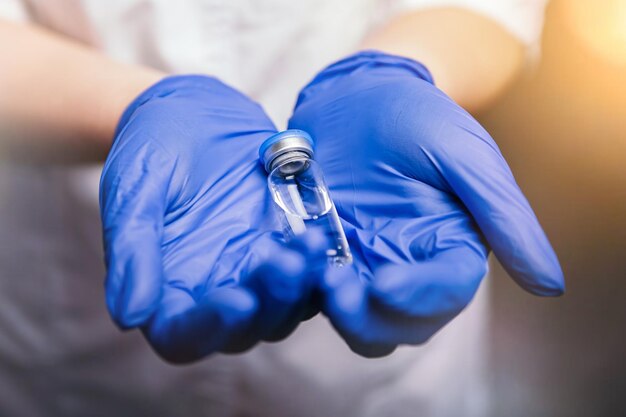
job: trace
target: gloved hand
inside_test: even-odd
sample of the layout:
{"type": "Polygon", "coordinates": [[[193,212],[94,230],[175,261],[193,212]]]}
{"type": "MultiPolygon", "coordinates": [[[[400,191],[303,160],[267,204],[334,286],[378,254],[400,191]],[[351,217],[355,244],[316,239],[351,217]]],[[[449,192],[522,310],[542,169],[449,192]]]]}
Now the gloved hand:
{"type": "Polygon", "coordinates": [[[326,262],[320,237],[306,237],[287,246],[281,242],[280,227],[273,214],[264,170],[258,163],[258,147],[276,129],[259,105],[216,79],[202,76],[178,76],[164,79],[140,95],[123,114],[101,177],[100,199],[107,270],[105,299],[112,318],[122,328],[142,327],[145,335],[156,351],[166,359],[175,362],[192,361],[216,351],[232,352],[244,350],[260,340],[276,340],[286,337],[301,320],[314,314],[309,299],[326,262]]]}
{"type": "Polygon", "coordinates": [[[289,126],[310,132],[316,142],[316,158],[323,168],[333,199],[342,218],[355,260],[352,268],[330,270],[326,277],[324,312],[354,351],[368,357],[389,354],[398,344],[421,344],[454,317],[471,301],[485,273],[489,245],[512,278],[530,293],[546,296],[560,295],[564,290],[564,281],[558,261],[530,206],[518,187],[508,166],[492,138],[471,116],[435,87],[427,69],[415,61],[374,51],[364,51],[338,62],[325,69],[301,92],[289,126]]]}

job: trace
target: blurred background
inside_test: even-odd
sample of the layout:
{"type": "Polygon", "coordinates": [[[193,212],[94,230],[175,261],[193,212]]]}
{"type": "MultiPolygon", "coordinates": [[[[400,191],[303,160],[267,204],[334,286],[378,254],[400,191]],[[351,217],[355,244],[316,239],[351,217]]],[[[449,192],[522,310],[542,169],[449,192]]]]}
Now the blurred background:
{"type": "Polygon", "coordinates": [[[520,80],[494,108],[480,118],[500,146],[553,244],[563,266],[567,282],[567,293],[560,299],[540,299],[521,292],[498,265],[491,267],[494,272],[492,352],[495,361],[491,380],[497,402],[494,416],[626,416],[626,1],[555,0],[549,5],[543,37],[541,60],[536,68],[520,80]]]}

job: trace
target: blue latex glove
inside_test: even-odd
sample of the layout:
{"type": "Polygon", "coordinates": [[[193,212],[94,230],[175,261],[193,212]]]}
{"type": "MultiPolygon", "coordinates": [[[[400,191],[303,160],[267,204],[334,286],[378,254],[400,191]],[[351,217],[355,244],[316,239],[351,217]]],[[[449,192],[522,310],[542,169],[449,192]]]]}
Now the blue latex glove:
{"type": "Polygon", "coordinates": [[[374,51],[366,51],[347,58],[323,70],[301,93],[289,127],[308,131],[316,141],[316,158],[321,164],[339,213],[343,220],[355,260],[354,267],[330,271],[325,282],[325,314],[355,352],[368,356],[388,355],[399,344],[419,344],[425,341],[460,312],[472,300],[487,269],[488,244],[513,279],[530,293],[546,296],[560,295],[564,290],[564,280],[557,258],[529,205],[518,187],[508,166],[492,138],[471,116],[435,87],[427,69],[415,61],[374,51]]]}
{"type": "Polygon", "coordinates": [[[156,351],[169,361],[180,362],[195,360],[216,351],[234,352],[244,350],[260,340],[278,340],[287,336],[301,320],[315,314],[309,299],[325,263],[321,238],[310,237],[285,245],[281,241],[280,228],[273,213],[265,173],[257,161],[259,144],[277,131],[260,106],[216,79],[202,76],[178,76],[164,79],[140,95],[123,114],[101,177],[100,199],[107,269],[106,300],[112,318],[122,328],[142,327],[145,335],[156,351]]]}

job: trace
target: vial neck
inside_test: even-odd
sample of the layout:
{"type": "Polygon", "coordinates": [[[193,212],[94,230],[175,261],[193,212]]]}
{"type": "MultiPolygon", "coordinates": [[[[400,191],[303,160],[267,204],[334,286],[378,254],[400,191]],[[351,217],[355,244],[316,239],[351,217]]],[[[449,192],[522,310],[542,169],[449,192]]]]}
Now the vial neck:
{"type": "Polygon", "coordinates": [[[276,167],[281,167],[281,171],[284,171],[285,174],[292,174],[298,171],[307,161],[311,159],[311,155],[303,151],[295,150],[288,152],[284,153],[278,156],[271,162],[269,171],[272,172],[276,167]]]}

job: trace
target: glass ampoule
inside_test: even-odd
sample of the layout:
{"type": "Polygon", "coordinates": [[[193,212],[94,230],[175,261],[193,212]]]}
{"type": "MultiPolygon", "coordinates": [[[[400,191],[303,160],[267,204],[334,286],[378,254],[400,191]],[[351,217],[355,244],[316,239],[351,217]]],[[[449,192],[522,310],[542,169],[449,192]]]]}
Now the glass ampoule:
{"type": "Polygon", "coordinates": [[[319,229],[327,239],[327,254],[332,265],[341,266],[351,263],[352,257],[341,222],[324,180],[321,168],[314,159],[313,142],[310,136],[304,131],[292,129],[278,133],[267,139],[259,149],[260,159],[268,173],[268,186],[280,216],[286,240],[299,235],[310,229],[319,229]]]}

